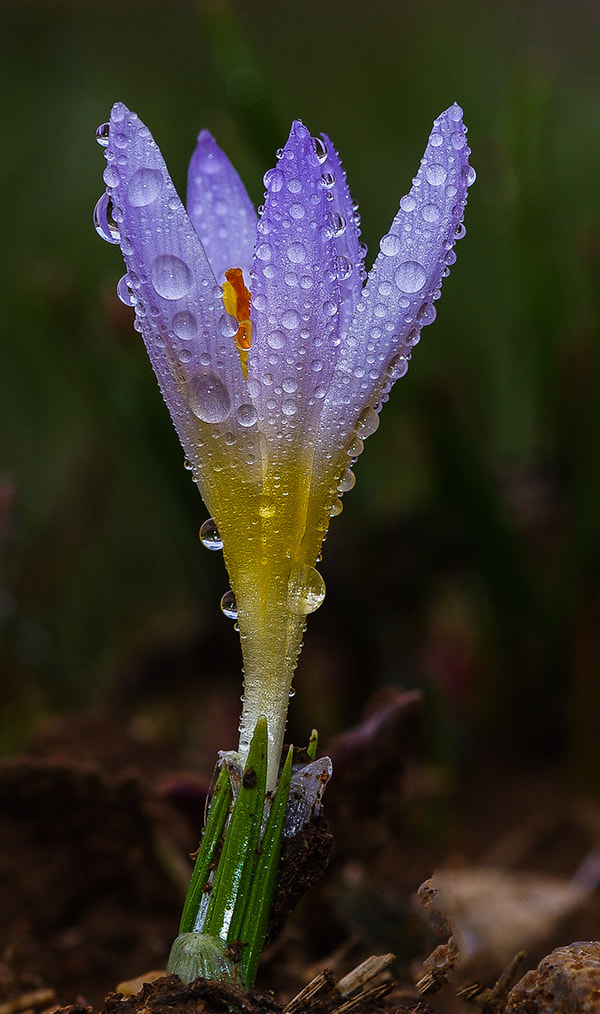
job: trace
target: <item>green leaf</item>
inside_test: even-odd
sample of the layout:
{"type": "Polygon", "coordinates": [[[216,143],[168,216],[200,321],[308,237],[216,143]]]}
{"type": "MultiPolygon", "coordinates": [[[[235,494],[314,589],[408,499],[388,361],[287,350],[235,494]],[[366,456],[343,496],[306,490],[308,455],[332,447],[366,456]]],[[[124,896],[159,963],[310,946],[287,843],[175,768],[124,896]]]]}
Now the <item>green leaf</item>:
{"type": "Polygon", "coordinates": [[[229,775],[225,764],[223,764],[211,800],[201,842],[184,905],[179,931],[180,935],[198,928],[195,924],[202,897],[209,878],[210,870],[228,816],[232,793],[229,775]]]}
{"type": "Polygon", "coordinates": [[[293,748],[290,747],[269,814],[246,908],[239,936],[245,946],[242,959],[246,980],[250,989],[254,981],[267,929],[277,882],[282,836],[292,771],[293,748]]]}

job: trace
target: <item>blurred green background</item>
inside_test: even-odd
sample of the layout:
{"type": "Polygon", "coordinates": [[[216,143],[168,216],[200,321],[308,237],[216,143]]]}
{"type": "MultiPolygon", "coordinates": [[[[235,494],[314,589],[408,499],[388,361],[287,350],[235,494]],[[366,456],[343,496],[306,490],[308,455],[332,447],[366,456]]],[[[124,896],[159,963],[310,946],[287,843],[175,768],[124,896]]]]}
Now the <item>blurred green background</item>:
{"type": "Polygon", "coordinates": [[[0,15],[1,180],[3,192],[0,337],[0,600],[2,697],[0,747],[5,753],[23,746],[38,715],[110,700],[129,715],[144,713],[192,746],[206,735],[212,748],[233,746],[240,689],[240,657],[235,633],[217,605],[228,584],[221,557],[203,550],[196,534],[205,515],[128,311],[115,297],[121,254],[97,238],[90,219],[105,165],[93,134],[118,98],[137,111],[155,134],[181,193],[198,129],[208,125],[240,171],[256,204],[262,199],[262,178],[295,117],[329,134],[341,153],[372,257],[417,167],[434,117],[456,99],[463,106],[478,180],[470,193],[466,230],[433,327],[426,330],[406,380],[398,384],[356,469],[358,481],[330,531],[321,567],[329,590],[325,605],[310,621],[291,716],[291,734],[303,740],[314,723],[329,735],[355,720],[371,692],[390,684],[426,688],[433,756],[467,756],[482,743],[566,759],[578,780],[598,775],[597,727],[600,710],[599,505],[600,403],[598,347],[600,314],[600,6],[581,0],[401,0],[391,2],[124,0],[2,0],[0,15]]]}

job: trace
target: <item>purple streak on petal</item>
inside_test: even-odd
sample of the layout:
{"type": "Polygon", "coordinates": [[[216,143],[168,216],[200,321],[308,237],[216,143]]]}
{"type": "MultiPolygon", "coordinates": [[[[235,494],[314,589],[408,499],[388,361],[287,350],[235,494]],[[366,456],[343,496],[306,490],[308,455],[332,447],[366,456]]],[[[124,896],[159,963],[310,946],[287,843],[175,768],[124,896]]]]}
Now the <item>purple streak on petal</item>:
{"type": "MultiPolygon", "coordinates": [[[[335,251],[328,220],[328,188],[323,183],[322,170],[308,130],[298,121],[292,125],[290,135],[277,165],[264,176],[267,189],[264,211],[258,225],[252,284],[253,345],[249,357],[248,384],[258,409],[262,427],[267,433],[272,427],[289,435],[309,431],[321,409],[322,400],[332,375],[336,347],[339,343],[339,287],[334,268],[335,251]]],[[[285,440],[279,443],[286,452],[285,440]]]]}
{"type": "Polygon", "coordinates": [[[202,243],[218,283],[223,283],[225,271],[233,266],[242,268],[247,284],[249,279],[258,218],[241,179],[229,160],[206,129],[199,134],[197,145],[189,166],[187,192],[187,208],[190,219],[202,243]]]}
{"type": "Polygon", "coordinates": [[[248,401],[238,352],[233,339],[222,332],[232,330],[229,316],[224,311],[221,288],[217,284],[203,248],[178,197],[157,144],[137,115],[118,102],[111,112],[105,179],[127,269],[126,281],[136,313],[136,328],[141,331],[156,376],[184,449],[200,479],[203,461],[198,457],[198,439],[214,434],[213,444],[225,430],[237,431],[233,416],[238,405],[248,401]]]}
{"type": "Polygon", "coordinates": [[[329,190],[330,199],[328,213],[334,238],[335,254],[335,270],[339,281],[342,298],[340,331],[343,339],[347,331],[353,316],[355,306],[360,298],[364,277],[364,262],[365,249],[360,243],[359,216],[352,200],[340,159],[329,138],[322,134],[326,157],[322,163],[322,172],[335,180],[336,185],[329,190]]]}
{"type": "Polygon", "coordinates": [[[349,441],[361,412],[384,397],[394,381],[406,372],[412,349],[419,340],[421,328],[436,317],[433,302],[440,294],[441,283],[455,259],[453,243],[465,233],[462,223],[468,188],[475,176],[468,164],[469,155],[460,107],[454,104],[437,119],[410,193],[401,200],[399,210],[388,233],[381,239],[380,252],[370,273],[347,336],[339,352],[335,374],[327,396],[319,437],[324,446],[331,443],[333,433],[340,447],[349,441]]]}

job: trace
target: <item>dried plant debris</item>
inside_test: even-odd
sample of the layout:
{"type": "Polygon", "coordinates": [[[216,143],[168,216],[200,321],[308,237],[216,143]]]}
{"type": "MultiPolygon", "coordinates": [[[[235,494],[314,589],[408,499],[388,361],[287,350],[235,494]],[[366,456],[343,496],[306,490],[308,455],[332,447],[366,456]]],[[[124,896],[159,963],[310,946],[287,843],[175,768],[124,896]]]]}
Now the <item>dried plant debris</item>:
{"type": "MultiPolygon", "coordinates": [[[[456,997],[481,1014],[600,1014],[600,942],[578,942],[554,950],[542,960],[536,969],[528,972],[517,982],[526,953],[523,949],[513,955],[493,986],[485,989],[477,982],[456,988],[456,997]]],[[[455,985],[465,964],[460,943],[469,942],[464,921],[460,929],[447,918],[447,895],[430,880],[420,887],[419,897],[437,933],[448,936],[446,942],[439,944],[423,964],[417,988],[422,994],[436,993],[449,984],[455,985]]],[[[505,904],[502,894],[504,880],[495,883],[498,894],[488,896],[489,911],[484,925],[493,925],[496,910],[505,904]]],[[[542,914],[548,910],[547,895],[558,900],[559,907],[566,902],[562,891],[555,896],[546,883],[542,914]]],[[[517,931],[529,930],[533,920],[517,920],[517,931]]],[[[535,915],[537,895],[534,891],[532,906],[535,915]]],[[[463,904],[466,910],[471,899],[467,897],[463,904]]],[[[501,951],[496,950],[495,957],[499,958],[501,951]]],[[[513,901],[509,898],[507,903],[510,907],[513,901]]],[[[470,953],[466,954],[466,968],[470,953]]],[[[531,939],[539,939],[536,933],[531,939]]],[[[458,911],[454,905],[453,914],[458,911]]]]}

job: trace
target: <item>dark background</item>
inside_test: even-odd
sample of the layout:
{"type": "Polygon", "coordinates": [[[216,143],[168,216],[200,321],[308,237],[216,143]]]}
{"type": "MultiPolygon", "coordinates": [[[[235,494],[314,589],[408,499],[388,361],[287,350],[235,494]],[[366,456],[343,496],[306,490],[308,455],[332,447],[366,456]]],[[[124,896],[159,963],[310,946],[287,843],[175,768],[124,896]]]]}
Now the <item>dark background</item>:
{"type": "Polygon", "coordinates": [[[228,584],[221,557],[203,550],[196,534],[205,516],[128,310],[115,298],[121,255],[98,239],[90,221],[105,166],[93,134],[118,98],[137,111],[159,142],[180,192],[198,130],[207,125],[239,170],[255,203],[262,200],[262,178],[295,117],[331,136],[341,153],[372,259],[419,162],[434,117],[456,99],[463,107],[478,180],[470,192],[466,235],[432,327],[426,330],[407,377],[397,385],[356,471],[358,482],[331,528],[321,567],[328,589],[325,606],[310,619],[292,707],[291,733],[302,740],[316,723],[326,737],[356,720],[370,693],[389,684],[426,689],[430,755],[449,762],[473,756],[482,745],[561,759],[574,782],[598,775],[597,727],[600,704],[599,499],[600,143],[600,9],[595,2],[460,0],[249,2],[42,2],[3,0],[0,9],[0,176],[2,183],[0,322],[0,750],[6,754],[25,745],[41,716],[108,702],[134,723],[189,750],[234,746],[240,688],[237,636],[217,605],[228,584]]]}

